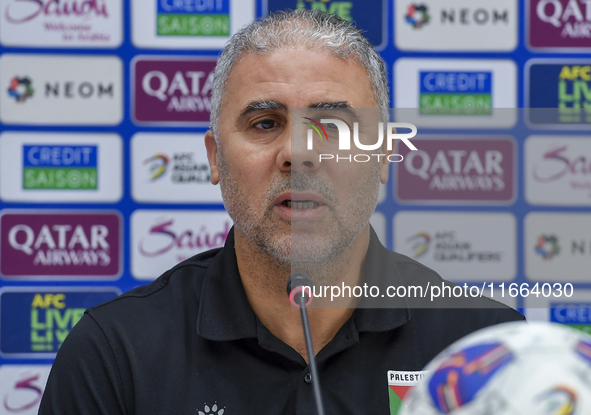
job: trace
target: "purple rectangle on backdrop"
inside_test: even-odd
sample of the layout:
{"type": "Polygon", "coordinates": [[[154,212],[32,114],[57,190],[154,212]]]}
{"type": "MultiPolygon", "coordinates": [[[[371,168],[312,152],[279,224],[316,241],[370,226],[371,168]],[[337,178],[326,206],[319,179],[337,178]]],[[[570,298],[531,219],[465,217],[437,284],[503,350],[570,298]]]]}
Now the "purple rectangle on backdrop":
{"type": "Polygon", "coordinates": [[[150,58],[144,57],[136,60],[133,65],[133,119],[139,123],[148,123],[208,125],[210,120],[211,100],[211,87],[216,59],[174,58],[150,58]]]}
{"type": "Polygon", "coordinates": [[[589,36],[589,29],[591,26],[591,10],[586,9],[591,7],[588,2],[563,0],[530,0],[529,9],[529,42],[531,47],[546,48],[591,48],[591,39],[589,36]]]}
{"type": "Polygon", "coordinates": [[[95,278],[114,278],[120,275],[122,266],[121,243],[121,219],[117,213],[92,213],[25,211],[11,211],[0,216],[0,274],[7,278],[30,277],[47,277],[44,279],[68,279],[79,278],[83,280],[95,278]]]}
{"type": "Polygon", "coordinates": [[[404,161],[397,163],[396,174],[396,192],[398,201],[424,201],[491,202],[510,203],[515,197],[515,146],[512,138],[483,138],[449,139],[445,138],[423,139],[418,136],[412,141],[419,151],[411,151],[403,144],[398,144],[398,153],[404,157],[404,161]]]}

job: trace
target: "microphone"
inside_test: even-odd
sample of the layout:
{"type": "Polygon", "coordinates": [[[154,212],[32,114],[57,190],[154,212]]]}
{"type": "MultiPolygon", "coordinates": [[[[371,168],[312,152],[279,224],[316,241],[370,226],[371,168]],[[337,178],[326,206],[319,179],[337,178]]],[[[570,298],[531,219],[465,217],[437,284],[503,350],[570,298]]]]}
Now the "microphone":
{"type": "Polygon", "coordinates": [[[320,389],[320,385],[313,346],[308,316],[307,307],[312,301],[312,284],[308,276],[302,273],[294,273],[289,278],[287,284],[287,293],[292,304],[293,305],[300,308],[302,322],[307,351],[309,364],[312,376],[312,384],[318,415],[324,415],[324,409],[320,389]]]}

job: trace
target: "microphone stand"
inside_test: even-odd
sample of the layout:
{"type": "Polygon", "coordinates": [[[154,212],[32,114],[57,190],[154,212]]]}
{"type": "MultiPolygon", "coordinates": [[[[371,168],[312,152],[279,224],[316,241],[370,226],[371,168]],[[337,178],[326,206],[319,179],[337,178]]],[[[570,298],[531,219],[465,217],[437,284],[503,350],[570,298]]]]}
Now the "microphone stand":
{"type": "Polygon", "coordinates": [[[302,322],[312,380],[313,391],[316,403],[318,415],[324,415],[324,409],[322,400],[318,373],[312,339],[307,310],[307,305],[311,303],[312,299],[311,293],[312,285],[309,279],[305,274],[298,273],[291,276],[288,282],[288,293],[292,304],[300,308],[302,322]],[[307,290],[310,295],[305,294],[307,290]]]}

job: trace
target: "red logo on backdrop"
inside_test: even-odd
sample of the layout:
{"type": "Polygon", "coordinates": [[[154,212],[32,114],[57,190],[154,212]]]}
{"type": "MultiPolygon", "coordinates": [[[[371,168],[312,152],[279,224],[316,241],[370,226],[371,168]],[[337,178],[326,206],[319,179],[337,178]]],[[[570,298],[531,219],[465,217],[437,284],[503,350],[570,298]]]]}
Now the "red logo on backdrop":
{"type": "Polygon", "coordinates": [[[4,213],[0,218],[0,273],[5,277],[45,276],[50,277],[79,277],[83,279],[90,277],[101,277],[112,278],[120,275],[122,262],[121,257],[121,219],[117,213],[44,213],[37,212],[18,212],[4,213]]]}
{"type": "Polygon", "coordinates": [[[191,58],[182,59],[148,58],[140,58],[133,64],[133,118],[140,123],[173,123],[201,125],[208,125],[210,120],[211,104],[211,90],[213,79],[213,73],[216,63],[215,59],[208,60],[191,58]]]}
{"type": "Polygon", "coordinates": [[[530,0],[529,15],[529,42],[531,47],[548,48],[591,48],[591,2],[584,0],[530,0]]]}
{"type": "Polygon", "coordinates": [[[470,202],[511,202],[515,194],[515,180],[514,176],[515,148],[513,140],[509,138],[489,139],[479,137],[474,139],[418,139],[418,151],[410,151],[402,145],[399,150],[405,160],[397,165],[396,184],[397,198],[402,201],[445,201],[470,202]]]}

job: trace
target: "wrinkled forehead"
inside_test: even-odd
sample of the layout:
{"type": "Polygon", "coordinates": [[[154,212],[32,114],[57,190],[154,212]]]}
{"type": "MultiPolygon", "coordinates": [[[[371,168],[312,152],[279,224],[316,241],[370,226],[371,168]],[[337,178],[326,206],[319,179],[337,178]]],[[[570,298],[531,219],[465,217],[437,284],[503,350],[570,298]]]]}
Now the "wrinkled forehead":
{"type": "Polygon", "coordinates": [[[373,90],[370,77],[367,70],[354,55],[343,58],[323,48],[296,48],[286,47],[267,53],[243,53],[236,61],[232,67],[226,82],[222,102],[221,111],[228,107],[233,107],[239,100],[244,106],[248,103],[263,103],[270,100],[281,104],[275,109],[309,108],[324,103],[335,103],[346,102],[355,107],[374,107],[378,105],[373,90]]]}

